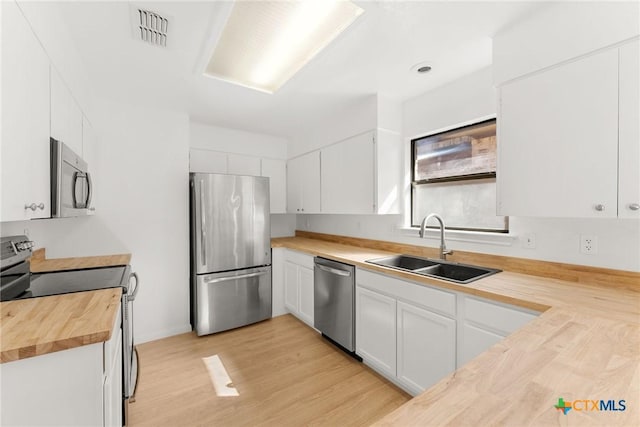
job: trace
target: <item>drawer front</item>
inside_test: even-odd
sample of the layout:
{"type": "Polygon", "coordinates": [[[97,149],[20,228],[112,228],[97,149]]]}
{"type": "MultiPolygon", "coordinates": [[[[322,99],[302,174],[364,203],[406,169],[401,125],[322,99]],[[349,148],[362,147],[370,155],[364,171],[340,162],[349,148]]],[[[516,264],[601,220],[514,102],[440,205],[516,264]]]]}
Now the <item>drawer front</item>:
{"type": "Polygon", "coordinates": [[[525,309],[521,309],[514,307],[510,307],[474,297],[464,296],[464,317],[465,321],[469,321],[481,326],[487,327],[506,336],[528,323],[537,317],[537,313],[525,309]]]}
{"type": "Polygon", "coordinates": [[[374,273],[361,269],[357,269],[356,274],[356,281],[358,285],[393,297],[431,310],[454,318],[456,311],[456,294],[441,290],[425,285],[403,280],[396,279],[386,275],[374,273]]]}
{"type": "Polygon", "coordinates": [[[311,255],[287,249],[285,252],[285,260],[300,266],[302,266],[313,270],[314,266],[314,257],[311,255]]]}

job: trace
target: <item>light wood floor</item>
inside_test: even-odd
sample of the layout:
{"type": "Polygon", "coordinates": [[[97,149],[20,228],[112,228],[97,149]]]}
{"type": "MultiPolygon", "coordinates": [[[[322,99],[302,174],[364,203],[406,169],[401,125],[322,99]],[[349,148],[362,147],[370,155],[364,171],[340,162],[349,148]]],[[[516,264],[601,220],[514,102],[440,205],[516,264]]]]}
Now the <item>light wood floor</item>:
{"type": "Polygon", "coordinates": [[[141,371],[135,402],[129,405],[130,426],[170,426],[301,426],[305,425],[354,426],[371,424],[410,399],[408,395],[363,365],[337,349],[310,328],[290,315],[285,315],[243,328],[199,338],[193,332],[139,345],[141,371]],[[217,397],[202,358],[218,354],[238,392],[239,397],[217,397]]]}

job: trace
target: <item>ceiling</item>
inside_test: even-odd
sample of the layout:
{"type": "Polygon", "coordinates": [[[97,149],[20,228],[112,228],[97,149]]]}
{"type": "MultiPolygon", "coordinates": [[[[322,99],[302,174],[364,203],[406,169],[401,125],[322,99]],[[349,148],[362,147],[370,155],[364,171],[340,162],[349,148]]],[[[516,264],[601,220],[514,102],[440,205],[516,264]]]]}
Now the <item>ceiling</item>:
{"type": "Polygon", "coordinates": [[[491,36],[542,6],[540,2],[494,2],[358,1],[365,12],[358,20],[274,94],[267,94],[204,76],[202,72],[232,4],[228,2],[150,2],[140,1],[133,4],[169,17],[167,49],[148,45],[133,38],[130,2],[59,2],[59,10],[85,64],[87,73],[98,95],[125,100],[132,103],[186,111],[195,120],[222,126],[286,137],[293,135],[316,118],[325,115],[342,103],[376,93],[401,101],[411,98],[491,64],[491,36]],[[411,70],[414,65],[425,61],[434,68],[429,73],[419,74],[411,70]]]}

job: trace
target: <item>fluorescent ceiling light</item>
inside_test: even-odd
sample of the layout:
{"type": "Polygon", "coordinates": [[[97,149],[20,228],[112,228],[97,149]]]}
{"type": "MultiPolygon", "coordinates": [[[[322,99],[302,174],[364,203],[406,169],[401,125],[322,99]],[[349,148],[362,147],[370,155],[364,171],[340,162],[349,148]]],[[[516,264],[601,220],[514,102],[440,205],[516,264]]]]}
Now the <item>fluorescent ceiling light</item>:
{"type": "Polygon", "coordinates": [[[205,75],[269,93],[275,92],[319,52],[333,40],[363,13],[363,9],[348,1],[336,0],[300,0],[296,1],[236,1],[204,73],[205,75]]]}

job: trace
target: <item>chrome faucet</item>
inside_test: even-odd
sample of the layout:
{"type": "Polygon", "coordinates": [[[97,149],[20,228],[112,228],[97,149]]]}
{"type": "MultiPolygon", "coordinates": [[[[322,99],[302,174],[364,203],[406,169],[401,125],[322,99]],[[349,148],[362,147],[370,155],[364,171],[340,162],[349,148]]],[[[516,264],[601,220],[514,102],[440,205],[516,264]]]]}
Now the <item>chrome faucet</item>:
{"type": "Polygon", "coordinates": [[[441,239],[440,248],[440,259],[446,260],[446,255],[453,254],[453,251],[447,249],[446,247],[444,233],[445,235],[445,225],[443,219],[437,214],[431,213],[422,220],[419,234],[421,238],[425,238],[425,231],[426,225],[429,219],[434,218],[439,222],[440,228],[440,241],[441,239]]]}

